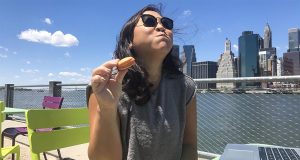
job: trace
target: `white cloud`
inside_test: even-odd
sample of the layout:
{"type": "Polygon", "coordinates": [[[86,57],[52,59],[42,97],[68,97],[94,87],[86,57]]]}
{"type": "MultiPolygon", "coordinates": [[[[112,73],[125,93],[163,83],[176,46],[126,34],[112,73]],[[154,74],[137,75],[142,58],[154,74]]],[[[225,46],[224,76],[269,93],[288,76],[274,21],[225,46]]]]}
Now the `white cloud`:
{"type": "Polygon", "coordinates": [[[53,73],[49,73],[48,76],[49,77],[53,77],[55,75],[53,73]]]}
{"type": "Polygon", "coordinates": [[[2,49],[7,52],[8,50],[9,49],[2,46],[0,46],[0,49],[2,49]]]}
{"type": "Polygon", "coordinates": [[[31,64],[31,62],[30,61],[26,61],[26,64],[31,64]]]}
{"type": "Polygon", "coordinates": [[[236,44],[234,44],[233,47],[235,50],[236,51],[238,51],[238,45],[236,44]]]}
{"type": "Polygon", "coordinates": [[[183,15],[186,16],[190,16],[192,13],[192,11],[190,10],[185,10],[184,12],[183,10],[183,15]]]}
{"type": "Polygon", "coordinates": [[[67,53],[64,53],[65,58],[66,57],[70,57],[70,53],[69,52],[65,52],[67,53]]]}
{"type": "Polygon", "coordinates": [[[74,36],[70,34],[65,34],[61,31],[57,31],[52,34],[47,31],[42,30],[40,31],[32,29],[27,29],[29,30],[23,31],[17,37],[22,40],[28,40],[26,41],[41,43],[50,44],[54,46],[61,47],[68,47],[76,45],[80,44],[79,43],[78,39],[74,36]]]}
{"type": "Polygon", "coordinates": [[[52,24],[52,20],[49,18],[45,18],[43,22],[44,22],[50,25],[52,24]]]}
{"type": "Polygon", "coordinates": [[[9,57],[5,54],[1,54],[0,52],[0,58],[6,58],[9,57]]]}
{"type": "Polygon", "coordinates": [[[212,28],[210,32],[215,33],[213,32],[217,32],[221,33],[222,32],[222,28],[218,27],[219,28],[213,29],[212,28]]]}
{"type": "Polygon", "coordinates": [[[83,76],[81,74],[74,72],[59,72],[59,75],[64,76],[70,77],[79,76],[83,76]]]}
{"type": "Polygon", "coordinates": [[[13,76],[17,79],[21,77],[18,75],[13,76]]]}
{"type": "Polygon", "coordinates": [[[22,68],[19,70],[23,73],[27,73],[32,74],[38,73],[40,71],[37,69],[28,69],[26,70],[22,68]]]}
{"type": "Polygon", "coordinates": [[[80,68],[80,71],[85,72],[87,72],[91,70],[91,68],[87,67],[84,67],[80,68]]]}

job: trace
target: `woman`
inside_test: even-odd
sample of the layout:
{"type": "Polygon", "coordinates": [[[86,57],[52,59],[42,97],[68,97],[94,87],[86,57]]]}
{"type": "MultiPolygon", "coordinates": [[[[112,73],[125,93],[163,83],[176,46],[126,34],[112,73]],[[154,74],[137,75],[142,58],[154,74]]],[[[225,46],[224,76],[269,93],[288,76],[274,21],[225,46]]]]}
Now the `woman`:
{"type": "Polygon", "coordinates": [[[131,17],[123,27],[114,53],[116,59],[108,61],[93,70],[90,89],[86,89],[89,98],[90,132],[90,141],[88,151],[89,158],[92,160],[99,160],[103,159],[108,160],[162,160],[197,159],[196,109],[195,86],[193,80],[179,71],[179,60],[170,55],[173,44],[173,20],[161,16],[161,12],[156,6],[148,5],[131,17]],[[129,69],[119,71],[115,75],[113,71],[119,60],[130,55],[135,58],[136,64],[129,69]]]}

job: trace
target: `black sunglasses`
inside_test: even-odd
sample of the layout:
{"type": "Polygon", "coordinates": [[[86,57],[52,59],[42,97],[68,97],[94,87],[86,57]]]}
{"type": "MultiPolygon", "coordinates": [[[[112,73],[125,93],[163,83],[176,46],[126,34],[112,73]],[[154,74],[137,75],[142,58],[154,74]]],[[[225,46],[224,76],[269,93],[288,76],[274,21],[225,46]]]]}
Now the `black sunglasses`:
{"type": "Polygon", "coordinates": [[[145,27],[156,27],[158,23],[159,19],[160,21],[160,22],[164,28],[171,30],[173,29],[173,20],[169,18],[165,17],[159,18],[157,18],[152,15],[147,14],[143,14],[142,16],[141,14],[141,17],[145,27]]]}

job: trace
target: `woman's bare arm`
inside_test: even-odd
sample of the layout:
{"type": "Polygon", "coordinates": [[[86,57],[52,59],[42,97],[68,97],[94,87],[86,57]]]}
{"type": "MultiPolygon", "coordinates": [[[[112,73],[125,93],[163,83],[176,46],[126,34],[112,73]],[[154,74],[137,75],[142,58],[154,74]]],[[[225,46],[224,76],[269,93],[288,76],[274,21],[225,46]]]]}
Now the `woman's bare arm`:
{"type": "Polygon", "coordinates": [[[112,69],[117,66],[119,59],[109,61],[94,69],[92,75],[91,84],[93,92],[89,98],[89,109],[90,131],[90,138],[88,150],[88,155],[90,160],[122,160],[122,148],[120,132],[120,124],[117,110],[117,106],[122,92],[122,81],[124,77],[128,70],[127,69],[120,71],[116,74],[112,76],[112,69]]]}
{"type": "Polygon", "coordinates": [[[118,114],[115,106],[114,109],[104,109],[100,110],[96,99],[94,94],[92,94],[89,99],[89,104],[90,126],[90,140],[88,150],[88,155],[90,160],[100,160],[104,159],[115,160],[122,160],[122,149],[120,136],[119,119],[118,114]]]}

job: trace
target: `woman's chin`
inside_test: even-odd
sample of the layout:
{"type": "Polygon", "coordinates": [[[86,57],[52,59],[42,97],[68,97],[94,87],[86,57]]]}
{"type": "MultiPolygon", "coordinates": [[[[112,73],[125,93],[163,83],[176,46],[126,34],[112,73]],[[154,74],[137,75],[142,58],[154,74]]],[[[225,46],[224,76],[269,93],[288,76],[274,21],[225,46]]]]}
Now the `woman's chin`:
{"type": "Polygon", "coordinates": [[[168,51],[171,50],[172,46],[173,45],[168,44],[170,43],[165,41],[160,41],[154,48],[158,50],[164,50],[168,51]]]}

